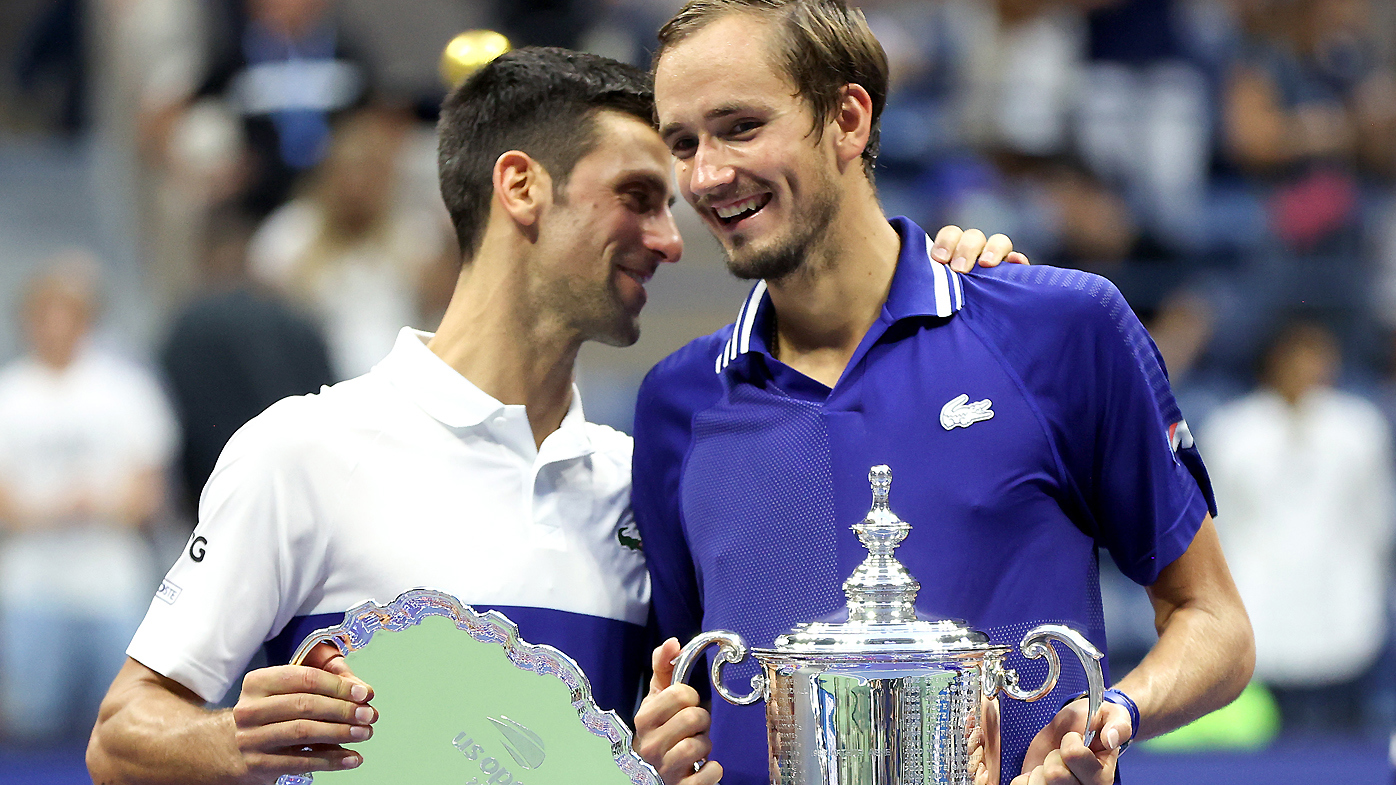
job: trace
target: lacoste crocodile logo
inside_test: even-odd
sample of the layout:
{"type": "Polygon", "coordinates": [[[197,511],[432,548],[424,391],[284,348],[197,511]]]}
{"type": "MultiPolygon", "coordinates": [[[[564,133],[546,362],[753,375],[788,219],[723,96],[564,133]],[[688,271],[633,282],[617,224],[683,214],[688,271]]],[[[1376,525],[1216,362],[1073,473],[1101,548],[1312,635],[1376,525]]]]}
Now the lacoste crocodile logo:
{"type": "Polygon", "coordinates": [[[940,423],[948,431],[952,430],[957,427],[968,427],[975,423],[988,420],[994,418],[994,413],[991,408],[992,403],[990,399],[985,399],[970,403],[968,394],[962,394],[947,402],[942,408],[940,414],[940,423]]]}
{"type": "Polygon", "coordinates": [[[615,535],[620,545],[634,551],[642,551],[643,547],[638,528],[634,521],[633,513],[628,510],[623,514],[615,535]]]}

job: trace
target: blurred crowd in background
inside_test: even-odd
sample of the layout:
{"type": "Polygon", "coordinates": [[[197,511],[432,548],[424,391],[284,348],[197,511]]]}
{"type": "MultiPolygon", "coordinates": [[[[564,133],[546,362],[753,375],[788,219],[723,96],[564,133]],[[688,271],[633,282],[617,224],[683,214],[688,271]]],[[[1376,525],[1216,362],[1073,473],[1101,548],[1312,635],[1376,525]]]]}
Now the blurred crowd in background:
{"type": "MultiPolygon", "coordinates": [[[[443,46],[461,30],[493,28],[518,45],[572,46],[646,66],[655,31],[680,3],[656,0],[6,0],[0,22],[0,232],[0,296],[9,315],[0,380],[0,716],[7,741],[81,739],[163,570],[188,542],[199,490],[230,433],[273,401],[365,372],[387,352],[400,325],[433,329],[455,282],[460,258],[435,186],[434,110],[448,87],[438,69],[443,46]],[[25,220],[63,188],[66,219],[25,220]]],[[[1114,280],[1152,332],[1188,420],[1172,438],[1198,440],[1215,482],[1222,539],[1257,632],[1257,680],[1225,721],[1183,732],[1184,745],[1258,745],[1284,733],[1387,737],[1396,721],[1396,650],[1392,635],[1393,439],[1389,418],[1396,416],[1396,8],[1389,0],[871,0],[859,3],[888,53],[893,76],[876,179],[886,209],[930,228],[951,223],[1005,233],[1036,263],[1088,269],[1114,280]]],[[[745,286],[729,280],[702,230],[680,205],[686,261],[656,280],[640,346],[584,355],[581,383],[590,418],[627,428],[636,383],[648,366],[688,338],[729,322],[745,286]]],[[[1153,610],[1101,557],[1113,669],[1119,674],[1153,642],[1153,610]]]]}

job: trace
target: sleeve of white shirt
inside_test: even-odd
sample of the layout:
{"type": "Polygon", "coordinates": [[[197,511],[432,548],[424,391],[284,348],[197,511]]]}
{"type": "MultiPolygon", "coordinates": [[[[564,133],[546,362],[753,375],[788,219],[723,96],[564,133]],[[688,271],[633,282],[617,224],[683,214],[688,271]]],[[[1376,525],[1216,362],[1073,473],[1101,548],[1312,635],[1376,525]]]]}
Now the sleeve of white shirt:
{"type": "Polygon", "coordinates": [[[238,431],[225,448],[199,502],[199,522],[185,550],[167,574],[127,651],[131,658],[184,685],[208,701],[219,701],[260,646],[280,632],[322,582],[326,548],[323,506],[334,494],[313,480],[313,465],[321,446],[302,436],[307,399],[291,398],[278,403],[238,431]]]}

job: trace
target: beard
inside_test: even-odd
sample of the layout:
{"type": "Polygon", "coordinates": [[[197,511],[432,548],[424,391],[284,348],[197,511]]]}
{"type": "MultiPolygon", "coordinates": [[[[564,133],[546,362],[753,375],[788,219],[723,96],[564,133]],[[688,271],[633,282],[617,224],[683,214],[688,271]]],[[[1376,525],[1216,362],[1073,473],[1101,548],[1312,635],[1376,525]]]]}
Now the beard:
{"type": "Polygon", "coordinates": [[[732,248],[724,248],[726,266],[733,275],[744,280],[780,280],[801,269],[815,249],[829,233],[838,205],[836,187],[831,177],[823,176],[819,181],[800,211],[795,215],[789,230],[784,236],[774,238],[768,246],[763,248],[751,248],[747,240],[739,235],[733,237],[732,248]]]}
{"type": "Polygon", "coordinates": [[[608,282],[564,280],[549,288],[536,305],[540,312],[562,315],[574,330],[586,340],[616,347],[628,347],[637,342],[640,336],[639,315],[630,313],[613,281],[608,282]]]}

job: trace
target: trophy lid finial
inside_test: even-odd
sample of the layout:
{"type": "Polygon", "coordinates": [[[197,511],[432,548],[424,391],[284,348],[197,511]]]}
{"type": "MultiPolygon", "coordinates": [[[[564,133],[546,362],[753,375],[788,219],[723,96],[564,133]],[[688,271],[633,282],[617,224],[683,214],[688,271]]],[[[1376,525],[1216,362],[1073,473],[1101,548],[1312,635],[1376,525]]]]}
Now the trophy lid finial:
{"type": "Polygon", "coordinates": [[[892,475],[890,467],[884,464],[872,467],[868,475],[873,494],[873,509],[887,509],[892,475]]]}
{"type": "Polygon", "coordinates": [[[920,585],[892,554],[912,528],[890,510],[889,501],[892,472],[888,465],[876,465],[868,474],[873,496],[873,505],[865,519],[852,527],[870,554],[843,585],[848,600],[849,620],[880,623],[897,623],[915,620],[914,604],[920,585]]]}

